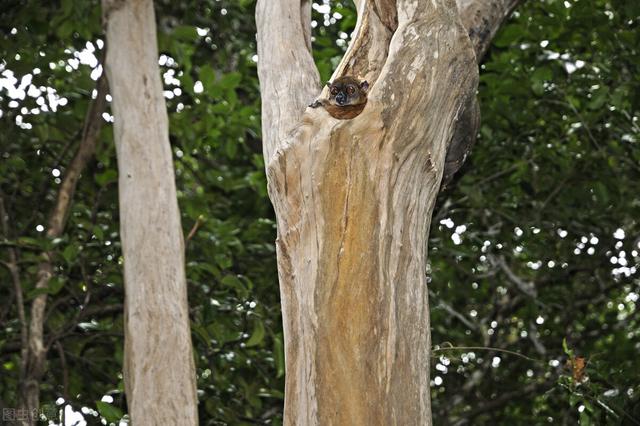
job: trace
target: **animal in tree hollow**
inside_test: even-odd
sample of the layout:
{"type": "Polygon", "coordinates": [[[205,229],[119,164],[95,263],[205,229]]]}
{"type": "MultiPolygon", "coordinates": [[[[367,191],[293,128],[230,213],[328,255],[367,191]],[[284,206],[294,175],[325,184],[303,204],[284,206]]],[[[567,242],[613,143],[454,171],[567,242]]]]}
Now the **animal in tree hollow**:
{"type": "MultiPolygon", "coordinates": [[[[337,119],[351,119],[359,115],[363,110],[367,102],[369,83],[352,76],[344,76],[326,84],[329,88],[329,98],[318,99],[308,106],[312,108],[324,107],[331,116],[337,119]]],[[[454,175],[463,165],[475,141],[479,125],[480,112],[476,98],[470,98],[465,104],[459,119],[460,123],[457,125],[447,150],[443,174],[441,190],[446,188],[452,180],[454,175]]]]}
{"type": "Polygon", "coordinates": [[[333,117],[337,119],[352,119],[361,113],[367,102],[367,93],[369,86],[368,81],[363,81],[351,76],[344,76],[338,78],[332,82],[327,83],[329,90],[329,99],[319,99],[308,106],[312,108],[324,107],[327,112],[333,117]]]}

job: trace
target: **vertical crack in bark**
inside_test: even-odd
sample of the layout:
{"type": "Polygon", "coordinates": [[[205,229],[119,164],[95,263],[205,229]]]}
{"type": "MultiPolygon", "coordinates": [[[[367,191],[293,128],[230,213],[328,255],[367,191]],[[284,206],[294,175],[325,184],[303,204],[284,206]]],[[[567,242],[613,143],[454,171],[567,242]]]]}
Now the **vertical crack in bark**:
{"type": "Polygon", "coordinates": [[[344,249],[344,245],[347,232],[347,228],[349,225],[349,200],[353,189],[351,181],[351,177],[353,164],[353,155],[354,145],[352,145],[348,155],[349,160],[349,164],[347,168],[347,175],[345,185],[348,188],[344,202],[344,207],[342,217],[342,225],[340,233],[338,250],[336,254],[336,283],[340,282],[341,263],[341,259],[344,249]]]}

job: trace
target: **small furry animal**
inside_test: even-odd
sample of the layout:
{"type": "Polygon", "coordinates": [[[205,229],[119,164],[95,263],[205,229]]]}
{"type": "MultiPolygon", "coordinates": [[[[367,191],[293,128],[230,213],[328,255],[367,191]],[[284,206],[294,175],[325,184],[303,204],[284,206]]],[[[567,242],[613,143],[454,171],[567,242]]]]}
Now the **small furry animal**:
{"type": "Polygon", "coordinates": [[[337,119],[352,119],[361,113],[367,102],[367,93],[369,86],[368,81],[363,81],[351,76],[343,76],[332,82],[327,83],[330,95],[328,99],[319,99],[308,106],[312,108],[324,107],[331,116],[337,119]]]}

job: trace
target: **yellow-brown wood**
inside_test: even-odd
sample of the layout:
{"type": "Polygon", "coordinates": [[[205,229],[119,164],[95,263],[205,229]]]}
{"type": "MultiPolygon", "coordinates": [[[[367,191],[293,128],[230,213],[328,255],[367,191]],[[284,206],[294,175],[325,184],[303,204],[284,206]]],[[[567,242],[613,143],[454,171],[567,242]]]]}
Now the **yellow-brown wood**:
{"type": "Polygon", "coordinates": [[[345,75],[355,75],[370,82],[368,102],[360,114],[351,119],[335,119],[322,108],[305,108],[321,92],[310,50],[305,43],[299,0],[259,0],[257,8],[259,69],[262,96],[264,153],[270,194],[276,213],[278,232],[277,247],[286,358],[285,425],[430,425],[429,372],[430,340],[426,275],[426,244],[432,211],[440,185],[447,146],[460,126],[463,110],[473,103],[478,80],[476,56],[453,0],[357,0],[358,18],[355,37],[332,79],[345,75]]]}

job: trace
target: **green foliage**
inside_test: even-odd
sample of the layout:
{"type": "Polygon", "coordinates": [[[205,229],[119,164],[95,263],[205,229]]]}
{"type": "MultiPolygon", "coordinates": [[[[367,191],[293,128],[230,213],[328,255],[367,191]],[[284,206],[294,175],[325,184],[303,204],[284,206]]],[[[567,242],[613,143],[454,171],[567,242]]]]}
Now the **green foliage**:
{"type": "Polygon", "coordinates": [[[637,311],[639,250],[638,195],[640,172],[639,117],[640,62],[637,55],[639,6],[635,2],[613,1],[545,1],[524,3],[496,37],[493,49],[482,65],[480,91],[482,126],[479,140],[456,186],[441,196],[430,239],[433,343],[504,348],[538,361],[488,350],[451,351],[451,358],[435,360],[434,417],[445,423],[494,424],[636,424],[640,414],[638,369],[640,364],[634,353],[639,346],[637,311]],[[576,381],[572,366],[575,359],[585,359],[584,381],[576,381]],[[467,324],[450,312],[460,313],[467,324]]]}
{"type": "MultiPolygon", "coordinates": [[[[435,422],[445,424],[632,424],[640,415],[637,349],[640,345],[637,318],[640,155],[640,112],[638,3],[620,0],[527,1],[501,30],[481,70],[482,125],[478,142],[461,178],[440,197],[429,242],[433,342],[438,348],[431,373],[435,422]]],[[[253,0],[184,2],[156,1],[160,58],[184,231],[190,304],[201,424],[281,424],[284,384],[284,353],[274,248],[275,222],[267,196],[261,146],[253,0]]],[[[117,196],[117,167],[110,120],[105,123],[97,153],[80,180],[64,235],[54,241],[45,237],[47,217],[78,141],[98,71],[81,53],[89,48],[100,59],[102,47],[99,1],[64,0],[48,6],[34,1],[14,2],[0,11],[0,73],[26,92],[21,98],[13,89],[0,88],[0,188],[10,228],[0,236],[0,260],[8,262],[9,248],[17,249],[26,309],[36,294],[37,266],[44,250],[50,251],[56,271],[46,291],[49,299],[45,335],[51,345],[41,399],[50,408],[62,397],[76,412],[89,406],[86,416],[117,422],[127,411],[123,390],[123,291],[117,196]],[[115,399],[110,403],[99,401],[106,393],[115,399]]],[[[357,16],[350,1],[315,2],[313,13],[314,54],[322,79],[327,81],[345,50],[357,16]]],[[[16,406],[20,329],[12,285],[0,286],[0,398],[6,406],[16,406]]],[[[0,281],[11,283],[8,269],[0,266],[0,281]]]]}
{"type": "Polygon", "coordinates": [[[123,418],[123,414],[121,410],[115,407],[108,403],[101,401],[96,401],[96,406],[100,414],[107,422],[111,423],[115,423],[119,422],[119,420],[123,418]]]}

